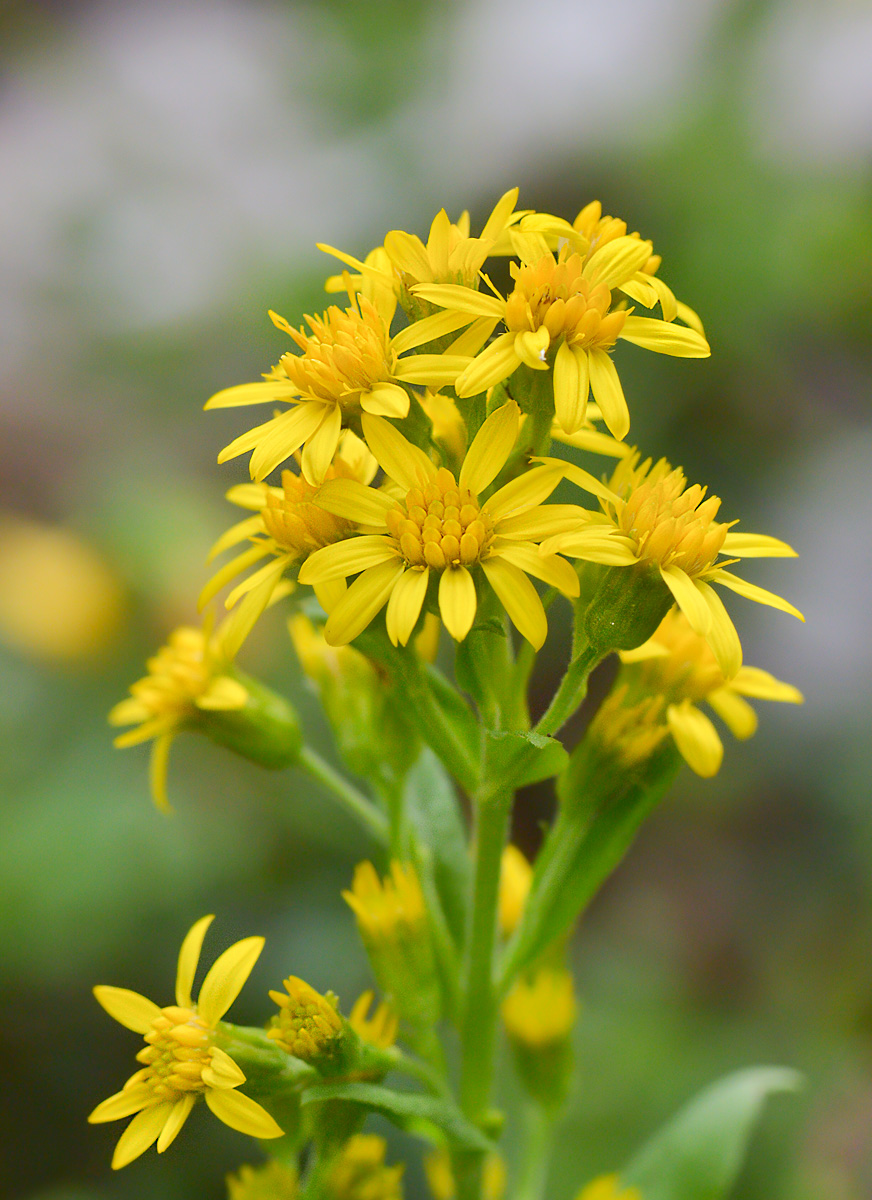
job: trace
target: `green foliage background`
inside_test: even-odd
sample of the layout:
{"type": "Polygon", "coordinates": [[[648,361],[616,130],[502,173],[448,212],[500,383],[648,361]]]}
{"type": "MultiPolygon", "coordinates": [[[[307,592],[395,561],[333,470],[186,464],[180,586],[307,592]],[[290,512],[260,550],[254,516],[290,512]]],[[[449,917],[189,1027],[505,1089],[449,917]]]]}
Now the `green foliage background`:
{"type": "MultiPolygon", "coordinates": [[[[223,1176],[249,1153],[247,1142],[199,1111],[165,1159],[150,1155],[115,1177],[107,1167],[118,1126],[87,1129],[84,1116],[132,1071],[132,1037],[107,1019],[89,993],[97,981],[169,997],[179,939],[203,912],[220,914],[206,950],[261,932],[268,946],[234,1014],[242,1022],[264,1019],[267,988],[291,971],[352,1001],[368,978],[340,890],[370,846],[331,802],[290,773],[271,775],[190,738],[174,747],[169,783],[177,814],[164,820],[148,801],[145,751],[113,752],[105,717],[173,624],[192,619],[207,547],[235,517],[221,492],[246,476],[242,461],[217,470],[215,453],[239,430],[237,412],[200,414],[213,390],[255,378],[278,356],[268,306],[290,317],[323,307],[321,239],[360,255],[397,225],[422,234],[438,207],[471,208],[475,228],[502,190],[520,183],[522,204],[570,217],[592,197],[653,239],[670,285],[703,315],[714,356],[702,364],[627,352],[620,365],[638,442],[709,484],[744,528],[782,536],[801,551],[798,564],[761,564],[753,580],[787,595],[807,613],[807,628],[738,600],[732,606],[750,662],[770,669],[807,693],[805,707],[769,706],[751,743],[729,743],[721,776],[702,782],[687,772],[580,928],[573,951],[584,1011],[578,1033],[579,1080],[562,1133],[551,1195],[567,1199],[595,1172],[614,1169],[691,1094],[726,1071],[761,1061],[799,1068],[809,1080],[803,1095],[772,1104],[737,1194],[748,1200],[862,1200],[872,1192],[872,972],[870,960],[869,526],[872,228],[869,98],[850,65],[872,38],[867,10],[854,5],[774,4],[575,5],[554,0],[540,19],[575,50],[565,96],[524,53],[523,8],[449,3],[190,3],[177,6],[7,3],[0,14],[6,85],[0,96],[6,366],[0,374],[0,506],[77,530],[119,575],[128,597],[124,627],[91,661],[64,668],[0,643],[0,985],[3,1076],[0,1170],[9,1197],[67,1200],[221,1197],[223,1176]],[[478,53],[506,43],[499,73],[476,72],[478,53]],[[836,106],[804,125],[805,89],[836,106]],[[467,85],[468,110],[451,110],[451,80],[467,85]],[[554,95],[551,114],[534,101],[539,89],[554,95]]],[[[293,662],[280,611],[271,612],[250,640],[243,665],[295,697],[323,753],[330,740],[293,662]]],[[[516,838],[531,853],[547,810],[547,790],[529,788],[518,809],[516,838]]],[[[408,1196],[424,1195],[420,1171],[409,1168],[408,1196]]]]}

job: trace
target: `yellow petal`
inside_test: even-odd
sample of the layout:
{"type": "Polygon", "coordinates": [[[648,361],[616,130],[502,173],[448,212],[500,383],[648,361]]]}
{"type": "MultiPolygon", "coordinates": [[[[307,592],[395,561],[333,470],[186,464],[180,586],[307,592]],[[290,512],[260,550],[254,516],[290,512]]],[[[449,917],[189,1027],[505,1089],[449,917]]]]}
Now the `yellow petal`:
{"type": "Polygon", "coordinates": [[[723,545],[723,552],[726,556],[743,558],[748,557],[797,557],[796,551],[786,543],[774,537],[749,533],[731,532],[726,533],[723,545]]]}
{"type": "Polygon", "coordinates": [[[286,568],[296,560],[297,554],[283,554],[277,558],[265,564],[234,587],[225,600],[225,607],[229,609],[233,608],[241,598],[259,587],[265,594],[260,611],[266,606],[274,588],[286,568]]]}
{"type": "Polygon", "coordinates": [[[498,322],[495,318],[485,317],[479,317],[468,328],[447,347],[446,353],[453,355],[473,357],[479,353],[490,337],[498,322]]]}
{"type": "Polygon", "coordinates": [[[588,561],[620,567],[633,565],[638,561],[627,539],[612,534],[608,528],[592,525],[575,533],[557,534],[542,543],[540,549],[543,553],[557,552],[588,561]]]}
{"type": "Polygon", "coordinates": [[[410,355],[399,360],[394,368],[393,377],[400,381],[429,386],[435,389],[454,383],[457,378],[469,365],[469,358],[463,355],[449,354],[410,355]]]}
{"type": "Polygon", "coordinates": [[[119,1169],[127,1165],[141,1155],[157,1140],[172,1112],[173,1103],[161,1103],[139,1112],[126,1128],[116,1146],[111,1165],[113,1169],[119,1169]]]}
{"type": "Polygon", "coordinates": [[[219,1091],[209,1089],[205,1094],[206,1103],[216,1117],[231,1128],[258,1139],[265,1139],[282,1136],[284,1132],[265,1109],[255,1101],[235,1090],[219,1091]]]}
{"type": "Polygon", "coordinates": [[[527,573],[558,589],[565,595],[573,598],[579,596],[579,580],[574,568],[565,560],[554,554],[547,555],[540,553],[534,544],[527,542],[514,543],[496,539],[493,544],[494,555],[512,564],[527,573]]]}
{"type": "Polygon", "coordinates": [[[93,988],[94,996],[108,1014],[125,1027],[139,1034],[146,1033],[155,1019],[160,1016],[160,1008],[150,1000],[131,990],[102,985],[93,988]]]}
{"type": "Polygon", "coordinates": [[[505,192],[498,201],[484,226],[481,236],[482,240],[495,239],[502,233],[512,214],[518,199],[519,188],[515,187],[505,192]]]}
{"type": "Polygon", "coordinates": [[[342,423],[342,414],[339,405],[333,405],[327,409],[323,419],[315,431],[306,439],[301,458],[301,471],[307,482],[314,486],[319,486],[323,481],[337,451],[342,423]]]}
{"type": "Polygon", "coordinates": [[[440,581],[438,594],[440,613],[444,624],[450,635],[457,641],[462,641],[469,632],[475,617],[477,602],[474,582],[470,573],[464,566],[450,567],[443,571],[440,581]]]}
{"type": "Polygon", "coordinates": [[[333,514],[365,526],[384,526],[387,512],[394,507],[395,501],[384,493],[352,479],[339,478],[326,481],[319,490],[313,502],[319,507],[333,514]]]}
{"type": "Polygon", "coordinates": [[[129,1116],[153,1104],[155,1099],[155,1093],[150,1084],[134,1084],[113,1095],[102,1102],[90,1113],[87,1119],[89,1123],[105,1123],[129,1116]]]}
{"type": "Polygon", "coordinates": [[[396,561],[398,556],[392,539],[384,535],[361,535],[322,548],[312,554],[300,568],[299,581],[304,584],[313,584],[332,579],[354,575],[391,560],[396,561]]]}
{"type": "Polygon", "coordinates": [[[628,316],[619,334],[619,338],[653,351],[679,357],[702,358],[710,356],[711,351],[708,343],[703,336],[694,330],[682,325],[652,318],[628,316]]]}
{"type": "Polygon", "coordinates": [[[567,434],[574,434],[582,427],[585,418],[590,387],[588,354],[585,350],[571,348],[564,340],[558,349],[554,364],[553,382],[556,420],[563,432],[567,434]]]}
{"type": "Polygon", "coordinates": [[[768,605],[791,614],[804,622],[805,618],[802,613],[786,600],[767,590],[747,582],[724,570],[719,570],[712,578],[712,582],[720,583],[743,597],[768,605]]]}
{"type": "Polygon", "coordinates": [[[402,418],[408,414],[410,405],[409,394],[402,388],[395,384],[383,382],[375,384],[369,391],[361,393],[360,404],[363,411],[376,415],[391,418],[402,418]]]}
{"type": "Polygon", "coordinates": [[[250,473],[253,480],[261,481],[279,464],[293,455],[305,441],[315,433],[330,410],[338,406],[324,404],[320,401],[306,400],[296,406],[294,410],[277,418],[269,432],[259,440],[252,452],[250,463],[250,473]]]}
{"type": "Polygon", "coordinates": [[[619,497],[605,484],[590,473],[574,464],[561,459],[543,456],[532,460],[560,470],[563,476],[567,478],[583,489],[614,505],[619,503],[619,497]]]}
{"type": "Polygon", "coordinates": [[[731,680],[742,665],[742,647],[737,631],[718,594],[710,585],[703,581],[697,581],[696,587],[707,603],[712,617],[711,627],[706,635],[706,639],[716,658],[725,680],[731,680]]]}
{"type": "Polygon", "coordinates": [[[590,516],[589,511],[577,505],[548,504],[550,505],[538,505],[516,515],[500,520],[497,532],[500,537],[539,541],[555,535],[574,531],[587,524],[590,516]]]}
{"type": "Polygon", "coordinates": [[[585,278],[610,288],[615,288],[631,278],[647,261],[651,254],[652,246],[650,242],[623,235],[600,246],[590,257],[584,267],[583,274],[585,278]]]}
{"type": "Polygon", "coordinates": [[[249,694],[247,689],[236,680],[228,676],[219,676],[213,679],[206,691],[196,701],[196,706],[205,711],[231,711],[241,709],[247,702],[249,694]]]}
{"type": "Polygon", "coordinates": [[[664,567],[660,566],[661,577],[671,592],[678,606],[687,618],[694,631],[704,637],[708,634],[712,624],[712,614],[704,596],[698,588],[698,584],[689,577],[685,571],[675,566],[664,567]]]}
{"type": "Polygon", "coordinates": [[[222,630],[222,644],[224,653],[231,658],[235,657],[257,621],[273,599],[280,595],[283,584],[278,577],[290,559],[282,559],[277,562],[275,571],[263,578],[258,586],[248,591],[234,608],[232,613],[222,630]]]}
{"type": "Polygon", "coordinates": [[[429,302],[454,311],[467,313],[473,316],[480,316],[501,319],[505,305],[501,299],[460,285],[446,284],[420,284],[412,287],[413,294],[429,302]]]}
{"type": "Polygon", "coordinates": [[[221,464],[248,451],[252,450],[276,428],[280,426],[289,413],[282,414],[256,426],[236,438],[220,451],[216,461],[221,464]]]}
{"type": "MultiPolygon", "coordinates": [[[[593,429],[585,428],[579,430],[573,434],[566,434],[559,425],[555,422],[551,430],[552,438],[579,449],[614,458],[620,458],[627,457],[631,452],[631,447],[622,442],[616,440],[609,435],[601,433],[593,429]]],[[[587,419],[592,420],[591,410],[592,406],[589,402],[587,410],[587,419]]]]}
{"type": "Polygon", "coordinates": [[[358,636],[387,602],[396,581],[404,570],[403,564],[395,557],[363,572],[333,608],[324,629],[325,640],[332,646],[346,644],[358,636]]]}
{"type": "Polygon", "coordinates": [[[196,1102],[196,1094],[188,1093],[175,1103],[171,1112],[158,1138],[156,1149],[158,1153],[163,1153],[175,1139],[185,1123],[196,1102]]]}
{"type": "Polygon", "coordinates": [[[544,466],[533,468],[516,477],[493,494],[486,502],[486,509],[495,522],[500,522],[500,530],[502,533],[502,523],[540,505],[557,487],[563,476],[562,469],[544,466]]]}
{"type": "Polygon", "coordinates": [[[422,449],[407,440],[394,425],[384,418],[364,413],[361,418],[363,433],[369,447],[379,464],[388,476],[406,489],[420,486],[436,476],[436,468],[422,449]]]}
{"type": "Polygon", "coordinates": [[[325,581],[312,585],[317,599],[325,613],[330,614],[335,606],[342,598],[347,590],[347,584],[344,578],[325,581]]]}
{"type": "Polygon", "coordinates": [[[163,735],[175,729],[177,722],[173,716],[156,718],[146,722],[137,729],[129,731],[116,737],[113,741],[113,745],[118,748],[126,748],[163,735]]]}
{"type": "Polygon", "coordinates": [[[550,334],[545,326],[540,326],[537,330],[519,332],[515,337],[514,349],[520,360],[534,370],[547,370],[546,353],[550,344],[550,334]]]}
{"type": "Polygon", "coordinates": [[[722,719],[737,739],[743,740],[751,737],[756,730],[758,722],[754,709],[743,698],[726,687],[710,692],[706,697],[706,701],[722,719]]]}
{"type": "Polygon", "coordinates": [[[470,314],[453,311],[443,311],[417,321],[403,330],[392,339],[392,347],[397,354],[401,354],[433,340],[446,336],[468,325],[473,319],[470,314]]]}
{"type": "Polygon", "coordinates": [[[536,650],[540,649],[547,636],[547,621],[544,609],[536,589],[521,569],[501,557],[490,558],[482,562],[482,569],[513,623],[521,634],[531,643],[536,650]]]}
{"type": "Polygon", "coordinates": [[[232,945],[218,958],[208,972],[200,990],[197,1005],[198,1013],[207,1025],[213,1026],[222,1018],[238,995],[249,976],[265,944],[264,937],[249,937],[232,945]]]}
{"type": "Polygon", "coordinates": [[[386,626],[389,637],[393,645],[406,645],[417,621],[426,595],[430,569],[413,568],[408,570],[397,580],[389,597],[386,613],[386,626]]]}
{"type": "Polygon", "coordinates": [[[203,408],[207,410],[248,405],[294,399],[299,394],[299,390],[290,380],[286,383],[279,381],[269,381],[249,383],[228,388],[213,395],[203,408]]]}
{"type": "Polygon", "coordinates": [[[755,667],[743,666],[731,681],[732,690],[742,695],[760,699],[793,703],[803,703],[804,697],[798,689],[777,679],[767,671],[755,667]]]}
{"type": "Polygon", "coordinates": [[[205,934],[214,919],[214,913],[200,919],[191,928],[183,941],[178,960],[175,990],[176,1004],[187,1009],[192,1006],[192,988],[205,934]]]}
{"type": "Polygon", "coordinates": [[[390,230],[385,237],[384,248],[391,262],[399,271],[416,279],[426,279],[431,273],[430,263],[426,248],[419,237],[400,230],[390,230]]]}
{"type": "Polygon", "coordinates": [[[481,352],[456,380],[455,387],[458,397],[463,398],[481,393],[510,376],[522,364],[515,348],[515,335],[508,333],[499,336],[481,352]]]}
{"type": "Polygon", "coordinates": [[[704,336],[704,327],[697,313],[687,305],[680,301],[676,301],[676,313],[678,318],[693,329],[695,329],[700,335],[704,336]]]}
{"type": "Polygon", "coordinates": [[[149,773],[150,793],[157,808],[167,814],[172,811],[168,798],[166,784],[168,772],[168,762],[170,750],[175,738],[175,733],[169,732],[155,739],[152,749],[149,762],[149,773]]]}
{"type": "Polygon", "coordinates": [[[470,445],[461,468],[458,483],[461,489],[467,488],[475,495],[481,493],[495,478],[506,462],[516,442],[520,426],[520,410],[515,400],[509,400],[487,417],[470,445]]]}
{"type": "Polygon", "coordinates": [[[711,721],[687,700],[678,705],[669,705],[667,709],[667,721],[677,747],[683,758],[698,775],[706,778],[714,776],[720,767],[723,755],[723,746],[719,736],[711,721]]]}
{"type": "Polygon", "coordinates": [[[256,515],[246,518],[230,527],[212,546],[207,557],[207,562],[211,562],[214,558],[224,551],[255,534],[264,532],[263,520],[259,512],[256,515]]]}
{"type": "Polygon", "coordinates": [[[610,356],[603,349],[595,348],[588,351],[591,390],[595,399],[601,410],[606,425],[613,436],[619,440],[623,440],[629,430],[630,424],[629,412],[617,372],[610,356]]]}
{"type": "Polygon", "coordinates": [[[206,605],[230,580],[271,552],[270,543],[263,541],[258,542],[223,566],[207,583],[202,590],[198,598],[198,608],[201,612],[206,605]]]}
{"type": "Polygon", "coordinates": [[[202,1078],[207,1085],[221,1090],[239,1086],[245,1082],[246,1077],[232,1057],[217,1046],[211,1048],[209,1065],[203,1069],[202,1078]]]}

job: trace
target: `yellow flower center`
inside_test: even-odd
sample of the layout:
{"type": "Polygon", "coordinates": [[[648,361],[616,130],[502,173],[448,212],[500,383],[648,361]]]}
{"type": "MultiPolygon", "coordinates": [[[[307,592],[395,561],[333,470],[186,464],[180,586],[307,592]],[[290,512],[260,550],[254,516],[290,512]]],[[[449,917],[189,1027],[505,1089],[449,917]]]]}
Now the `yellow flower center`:
{"type": "MultiPolygon", "coordinates": [[[[691,577],[699,576],[710,568],[721,551],[728,528],[727,524],[713,521],[722,503],[718,497],[705,498],[705,488],[698,485],[686,487],[686,479],[680,468],[672,469],[667,461],[662,459],[652,467],[649,459],[639,468],[634,467],[637,458],[630,462],[630,479],[617,486],[613,477],[613,489],[626,496],[618,517],[620,530],[634,541],[639,560],[665,566],[677,566],[691,577]]],[[[623,474],[623,464],[616,470],[616,478],[623,474]]]]}
{"type": "Polygon", "coordinates": [[[161,1015],[154,1020],[149,1031],[143,1036],[147,1046],[136,1055],[137,1059],[145,1068],[134,1077],[136,1083],[148,1083],[160,1100],[175,1101],[181,1099],[185,1093],[205,1091],[206,1086],[202,1077],[203,1070],[211,1065],[212,1030],[203,1022],[194,1009],[169,1005],[161,1010],[161,1015]]]}
{"type": "Polygon", "coordinates": [[[290,1054],[309,1063],[334,1055],[343,1034],[342,1021],[337,1012],[335,997],[330,993],[324,997],[302,979],[292,976],[284,981],[287,994],[271,990],[269,994],[279,1007],[279,1012],[273,1019],[273,1026],[267,1034],[290,1054]]]}
{"type": "Polygon", "coordinates": [[[623,311],[609,312],[612,292],[603,284],[592,283],[583,277],[584,259],[578,254],[569,254],[563,249],[556,260],[552,255],[545,255],[533,266],[511,264],[510,268],[516,285],[506,304],[505,321],[508,331],[516,333],[534,331],[544,326],[553,340],[562,334],[573,347],[609,349],[613,346],[624,325],[627,314],[623,311]]]}
{"type": "MultiPolygon", "coordinates": [[[[267,494],[266,507],[260,511],[266,532],[282,549],[298,555],[309,554],[322,547],[340,541],[352,531],[353,523],[343,518],[332,515],[312,502],[319,489],[307,482],[303,476],[285,470],[282,475],[282,494],[271,491],[267,494]]],[[[327,473],[328,478],[335,477],[338,473],[332,466],[327,473]]]]}
{"type": "Polygon", "coordinates": [[[344,310],[331,305],[322,317],[312,316],[306,318],[312,332],[308,335],[302,330],[288,329],[302,352],[300,356],[285,354],[281,360],[281,366],[287,376],[300,390],[304,396],[338,404],[345,411],[359,411],[360,393],[369,391],[376,383],[389,381],[392,368],[388,331],[374,306],[362,295],[358,299],[359,311],[352,307],[344,310]]]}
{"type": "Polygon", "coordinates": [[[476,496],[467,489],[460,489],[451,471],[442,467],[426,486],[409,490],[404,500],[387,513],[387,524],[400,552],[410,566],[427,566],[439,570],[458,565],[470,566],[485,557],[493,537],[493,523],[486,509],[481,507],[476,496]]]}
{"type": "Polygon", "coordinates": [[[131,694],[156,716],[183,715],[208,688],[214,673],[208,659],[206,638],[201,630],[191,627],[180,627],[171,634],[169,642],[147,661],[148,676],[130,686],[131,694]]]}

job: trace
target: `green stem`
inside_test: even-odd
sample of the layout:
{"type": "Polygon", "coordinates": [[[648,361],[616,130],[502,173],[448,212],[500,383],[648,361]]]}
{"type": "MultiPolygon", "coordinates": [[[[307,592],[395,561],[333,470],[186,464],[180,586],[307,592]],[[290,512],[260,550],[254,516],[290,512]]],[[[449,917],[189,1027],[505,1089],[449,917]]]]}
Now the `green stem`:
{"type": "Polygon", "coordinates": [[[514,1193],[514,1200],[543,1200],[547,1183],[554,1138],[555,1124],[552,1113],[541,1104],[529,1101],[525,1107],[524,1116],[525,1135],[517,1183],[514,1193]]]}
{"type": "Polygon", "coordinates": [[[388,843],[390,833],[388,820],[363,793],[357,789],[308,746],[303,746],[296,765],[318,782],[335,797],[348,812],[378,841],[384,844],[388,843]]]}
{"type": "Polygon", "coordinates": [[[587,644],[572,660],[547,710],[535,727],[535,732],[547,735],[555,735],[575,712],[586,695],[588,678],[593,669],[603,657],[602,652],[587,644]]]}
{"type": "Polygon", "coordinates": [[[446,1079],[441,1071],[428,1062],[397,1049],[395,1053],[395,1070],[424,1084],[432,1094],[444,1097],[450,1097],[450,1089],[446,1079]]]}

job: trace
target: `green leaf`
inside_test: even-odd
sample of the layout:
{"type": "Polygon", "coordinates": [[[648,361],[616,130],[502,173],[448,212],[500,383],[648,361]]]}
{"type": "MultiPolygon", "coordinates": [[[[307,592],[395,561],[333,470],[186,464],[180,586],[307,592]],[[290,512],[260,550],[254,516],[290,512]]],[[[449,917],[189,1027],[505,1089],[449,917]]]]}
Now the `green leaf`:
{"type": "Polygon", "coordinates": [[[359,1082],[345,1082],[319,1085],[307,1089],[302,1096],[303,1105],[326,1100],[343,1100],[359,1104],[381,1113],[399,1127],[424,1137],[438,1144],[446,1142],[453,1148],[485,1153],[494,1149],[493,1143],[461,1113],[460,1109],[451,1101],[419,1093],[399,1092],[381,1085],[359,1082]]]}
{"type": "Polygon", "coordinates": [[[432,879],[453,939],[458,946],[462,945],[466,922],[466,898],[470,891],[470,862],[466,832],[458,798],[450,778],[433,752],[425,747],[407,776],[404,797],[405,807],[417,846],[416,860],[432,879]]]}
{"type": "Polygon", "coordinates": [[[509,785],[516,788],[544,780],[560,773],[567,765],[569,757],[563,745],[554,738],[533,732],[516,732],[487,730],[486,737],[485,778],[502,787],[509,785]]]}
{"type": "Polygon", "coordinates": [[[639,1188],[646,1200],[725,1200],[737,1178],[744,1159],[752,1131],[767,1098],[774,1093],[796,1091],[803,1082],[798,1073],[787,1068],[757,1067],[739,1071],[712,1085],[697,1096],[645,1145],[621,1175],[621,1183],[639,1188]]]}

